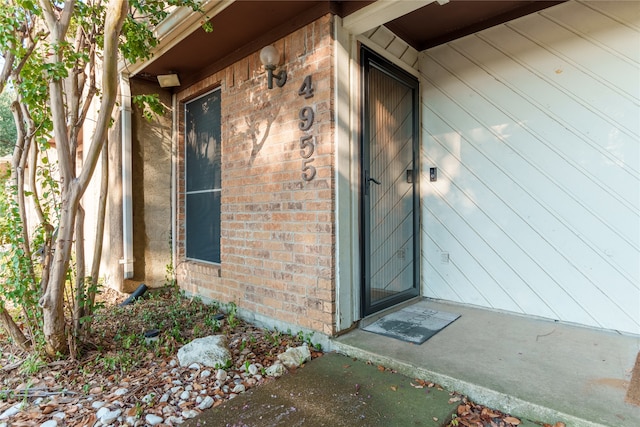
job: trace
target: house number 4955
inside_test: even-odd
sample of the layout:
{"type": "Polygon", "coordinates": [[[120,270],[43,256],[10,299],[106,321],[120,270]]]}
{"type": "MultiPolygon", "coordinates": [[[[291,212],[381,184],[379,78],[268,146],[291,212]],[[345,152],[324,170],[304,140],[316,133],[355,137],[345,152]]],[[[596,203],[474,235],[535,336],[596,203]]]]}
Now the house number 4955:
{"type": "MultiPolygon", "coordinates": [[[[313,156],[315,149],[315,136],[306,134],[300,137],[300,155],[302,159],[301,175],[303,180],[310,181],[316,176],[316,168],[311,164],[314,160],[313,156]]],[[[298,126],[301,131],[306,132],[310,130],[314,122],[314,111],[312,107],[308,106],[304,106],[300,110],[298,115],[300,120],[298,126]]],[[[298,96],[303,96],[307,99],[313,97],[313,87],[311,75],[307,75],[304,80],[298,91],[298,96]]]]}

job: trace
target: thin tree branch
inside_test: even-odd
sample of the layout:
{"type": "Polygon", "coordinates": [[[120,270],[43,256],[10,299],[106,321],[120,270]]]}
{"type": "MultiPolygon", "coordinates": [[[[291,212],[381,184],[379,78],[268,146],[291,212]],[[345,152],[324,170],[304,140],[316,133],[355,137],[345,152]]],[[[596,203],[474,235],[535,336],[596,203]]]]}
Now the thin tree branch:
{"type": "Polygon", "coordinates": [[[84,226],[85,212],[81,202],[78,206],[76,218],[76,227],[75,232],[76,240],[75,244],[76,260],[75,295],[73,314],[73,324],[74,330],[73,337],[76,337],[80,330],[80,320],[84,315],[84,302],[86,298],[85,279],[85,264],[84,241],[84,226]]]}
{"type": "Polygon", "coordinates": [[[80,188],[80,197],[86,188],[95,168],[107,134],[112,115],[113,108],[118,92],[117,88],[118,50],[118,43],[122,26],[127,14],[128,0],[110,0],[106,13],[104,32],[103,67],[103,74],[102,85],[103,89],[102,100],[94,134],[86,155],[85,165],[78,179],[78,184],[80,188]]]}
{"type": "Polygon", "coordinates": [[[92,315],[94,310],[95,298],[99,280],[100,263],[102,256],[102,251],[104,236],[104,230],[108,189],[109,168],[108,155],[108,145],[109,141],[107,140],[103,147],[101,154],[101,178],[100,193],[98,209],[98,215],[96,227],[96,233],[91,271],[91,285],[87,297],[87,303],[88,309],[86,315],[92,315]]]}

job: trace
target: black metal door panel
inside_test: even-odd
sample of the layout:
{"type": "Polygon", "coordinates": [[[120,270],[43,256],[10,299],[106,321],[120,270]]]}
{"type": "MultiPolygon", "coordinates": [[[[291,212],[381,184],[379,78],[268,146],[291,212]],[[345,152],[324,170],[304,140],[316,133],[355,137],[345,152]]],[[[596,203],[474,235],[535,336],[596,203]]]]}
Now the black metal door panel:
{"type": "Polygon", "coordinates": [[[418,167],[417,159],[418,141],[418,80],[363,47],[361,52],[362,64],[363,100],[362,129],[362,198],[363,314],[367,315],[415,296],[419,294],[419,245],[417,232],[419,228],[418,167]]]}

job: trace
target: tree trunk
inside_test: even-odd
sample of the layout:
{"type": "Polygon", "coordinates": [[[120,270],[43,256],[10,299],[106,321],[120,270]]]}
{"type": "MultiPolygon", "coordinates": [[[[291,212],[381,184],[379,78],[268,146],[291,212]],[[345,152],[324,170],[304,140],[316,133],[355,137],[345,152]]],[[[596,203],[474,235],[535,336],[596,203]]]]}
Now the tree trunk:
{"type": "Polygon", "coordinates": [[[87,298],[86,311],[85,315],[92,315],[94,311],[95,299],[98,287],[100,266],[104,235],[104,230],[106,211],[106,206],[108,191],[109,165],[108,158],[108,147],[109,139],[102,148],[101,181],[100,192],[94,249],[91,272],[91,283],[88,290],[87,298]]]}
{"type": "MultiPolygon", "coordinates": [[[[69,140],[65,96],[61,80],[50,81],[50,105],[62,184],[62,195],[60,217],[60,223],[49,284],[45,293],[41,299],[43,310],[43,330],[46,343],[45,350],[50,355],[67,354],[69,350],[65,335],[64,296],[64,288],[69,265],[74,234],[74,228],[79,202],[90,181],[107,134],[117,94],[118,42],[123,23],[128,11],[128,0],[110,0],[106,10],[104,30],[102,96],[94,133],[87,148],[84,152],[86,156],[82,170],[77,178],[73,166],[73,154],[70,149],[76,144],[69,140]]],[[[66,2],[62,13],[54,13],[51,3],[45,0],[40,0],[53,44],[63,41],[69,25],[75,2],[71,0],[66,2]]],[[[59,52],[53,52],[49,60],[60,62],[62,59],[59,52]]]]}
{"type": "Polygon", "coordinates": [[[17,345],[24,351],[29,351],[31,346],[29,341],[15,322],[11,316],[6,310],[1,300],[0,302],[0,323],[6,331],[7,331],[14,342],[17,345]]]}
{"type": "Polygon", "coordinates": [[[67,354],[69,350],[66,337],[64,308],[64,291],[70,259],[73,240],[75,220],[79,198],[74,185],[70,188],[64,188],[62,195],[62,206],[60,214],[60,222],[57,239],[55,243],[55,249],[49,283],[45,292],[40,302],[43,309],[43,331],[46,344],[44,349],[51,357],[60,354],[67,354]]]}

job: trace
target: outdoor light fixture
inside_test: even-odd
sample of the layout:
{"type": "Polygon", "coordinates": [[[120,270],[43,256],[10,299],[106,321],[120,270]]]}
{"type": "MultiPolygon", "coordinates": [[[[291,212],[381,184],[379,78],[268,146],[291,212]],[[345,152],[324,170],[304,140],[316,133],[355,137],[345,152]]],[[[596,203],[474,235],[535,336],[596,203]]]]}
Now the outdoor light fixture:
{"type": "Polygon", "coordinates": [[[163,75],[158,75],[157,78],[159,84],[162,88],[171,87],[175,87],[180,86],[180,82],[177,74],[173,73],[169,74],[163,75]]]}
{"type": "Polygon", "coordinates": [[[286,82],[287,76],[285,70],[280,70],[278,74],[273,74],[280,61],[280,54],[274,46],[270,45],[263,48],[260,53],[260,59],[267,71],[268,89],[273,89],[273,81],[275,77],[277,87],[282,87],[286,82]]]}

